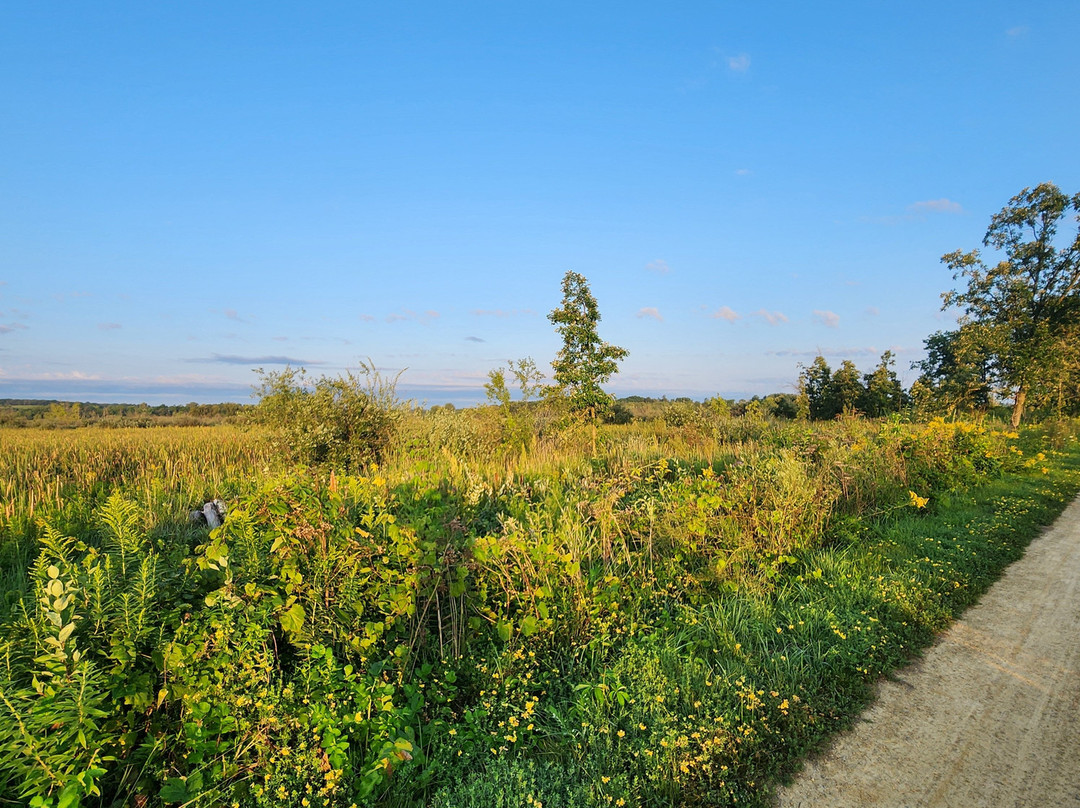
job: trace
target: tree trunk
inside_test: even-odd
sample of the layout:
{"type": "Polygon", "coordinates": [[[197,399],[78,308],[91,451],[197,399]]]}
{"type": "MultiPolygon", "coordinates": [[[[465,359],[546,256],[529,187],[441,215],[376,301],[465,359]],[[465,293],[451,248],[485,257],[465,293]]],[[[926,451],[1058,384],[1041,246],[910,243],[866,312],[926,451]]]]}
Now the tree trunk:
{"type": "Polygon", "coordinates": [[[1020,387],[1017,392],[1015,398],[1014,405],[1012,410],[1011,423],[1012,428],[1015,429],[1019,426],[1023,413],[1026,400],[1027,392],[1026,388],[1020,387]]]}

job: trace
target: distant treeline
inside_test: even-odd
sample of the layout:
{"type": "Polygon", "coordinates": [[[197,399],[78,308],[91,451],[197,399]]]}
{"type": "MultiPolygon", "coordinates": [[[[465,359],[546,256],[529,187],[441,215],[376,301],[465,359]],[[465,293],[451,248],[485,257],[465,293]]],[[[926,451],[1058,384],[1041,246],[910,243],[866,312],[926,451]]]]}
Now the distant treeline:
{"type": "MultiPolygon", "coordinates": [[[[66,429],[87,426],[116,427],[138,427],[192,425],[211,425],[237,420],[253,410],[253,405],[230,402],[207,404],[191,403],[180,405],[151,405],[144,403],[103,403],[54,400],[0,398],[0,427],[18,427],[29,426],[66,429]]],[[[681,414],[686,416],[693,409],[707,406],[737,417],[751,412],[778,418],[795,418],[798,414],[798,396],[790,393],[775,393],[746,399],[727,399],[716,397],[702,402],[685,396],[671,397],[664,395],[657,397],[634,395],[618,398],[604,420],[610,423],[628,423],[632,421],[659,418],[678,421],[681,414]]],[[[455,410],[453,404],[429,408],[455,410]]]]}
{"type": "Polygon", "coordinates": [[[180,405],[156,405],[124,403],[102,403],[31,399],[0,399],[0,426],[39,426],[65,428],[91,425],[110,426],[209,425],[232,420],[252,409],[252,405],[227,402],[212,404],[191,403],[180,405]]]}
{"type": "Polygon", "coordinates": [[[773,393],[763,396],[755,395],[748,399],[729,399],[718,396],[699,402],[687,396],[671,398],[664,396],[658,398],[635,395],[618,398],[609,420],[616,422],[626,422],[631,418],[644,419],[660,417],[669,421],[678,419],[678,413],[688,411],[694,408],[704,407],[716,412],[738,417],[748,414],[758,414],[775,418],[792,419],[798,416],[798,396],[793,393],[773,393]]]}

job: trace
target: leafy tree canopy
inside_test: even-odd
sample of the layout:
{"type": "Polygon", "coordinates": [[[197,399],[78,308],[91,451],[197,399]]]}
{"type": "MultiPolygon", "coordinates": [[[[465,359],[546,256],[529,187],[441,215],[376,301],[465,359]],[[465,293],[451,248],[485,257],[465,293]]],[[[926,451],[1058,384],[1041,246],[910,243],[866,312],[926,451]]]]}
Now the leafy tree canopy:
{"type": "Polygon", "coordinates": [[[863,375],[864,389],[859,409],[870,417],[879,417],[899,412],[905,404],[905,398],[903,388],[894,370],[895,360],[892,351],[886,350],[882,355],[878,366],[870,373],[863,375]]]}
{"type": "Polygon", "coordinates": [[[594,417],[609,409],[613,400],[601,387],[618,370],[618,363],[628,355],[628,350],[602,341],[597,332],[597,326],[601,318],[597,302],[590,290],[585,276],[568,270],[562,281],[563,298],[561,305],[549,313],[548,318],[556,327],[564,343],[552,363],[556,391],[568,398],[572,409],[594,417]]]}
{"type": "Polygon", "coordinates": [[[922,371],[916,386],[920,405],[935,411],[945,410],[951,414],[957,411],[984,411],[993,403],[989,355],[986,339],[978,325],[970,324],[952,331],[937,331],[925,340],[926,358],[913,364],[913,368],[922,371]]]}
{"type": "Polygon", "coordinates": [[[1014,399],[1012,423],[1020,424],[1028,394],[1045,383],[1054,370],[1054,358],[1063,336],[1080,317],[1080,231],[1071,236],[1059,236],[1059,226],[1080,211],[1080,194],[1069,197],[1051,182],[1021,191],[992,219],[982,244],[1000,252],[1003,258],[993,266],[986,264],[978,251],[948,253],[941,259],[952,270],[954,279],[966,282],[966,288],[945,292],[943,308],[957,307],[962,310],[961,326],[976,325],[990,358],[990,369],[998,385],[1014,399]]]}

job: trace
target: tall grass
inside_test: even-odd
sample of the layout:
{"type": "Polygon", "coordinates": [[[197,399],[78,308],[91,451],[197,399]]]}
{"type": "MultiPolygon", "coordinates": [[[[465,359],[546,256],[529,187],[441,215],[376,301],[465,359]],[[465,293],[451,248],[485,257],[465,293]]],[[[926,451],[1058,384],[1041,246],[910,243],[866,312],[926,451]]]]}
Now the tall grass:
{"type": "Polygon", "coordinates": [[[233,496],[259,475],[279,465],[260,432],[232,426],[209,427],[167,427],[151,430],[128,428],[63,431],[27,429],[0,430],[0,513],[8,530],[43,516],[50,518],[76,506],[91,510],[119,488],[129,496],[139,498],[147,512],[160,516],[216,496],[233,496]]]}
{"type": "Polygon", "coordinates": [[[51,805],[69,798],[104,804],[411,805],[507,805],[714,805],[755,803],[797,756],[851,716],[874,677],[900,663],[989,582],[1077,487],[1075,424],[1059,423],[1019,435],[981,424],[850,420],[820,425],[752,418],[662,419],[601,428],[595,446],[589,430],[538,428],[529,445],[500,446],[500,423],[482,412],[406,412],[396,448],[360,476],[283,467],[259,432],[230,428],[1,433],[3,606],[0,610],[0,791],[51,805]],[[187,524],[187,510],[214,496],[229,501],[227,524],[213,531],[187,524]]]}

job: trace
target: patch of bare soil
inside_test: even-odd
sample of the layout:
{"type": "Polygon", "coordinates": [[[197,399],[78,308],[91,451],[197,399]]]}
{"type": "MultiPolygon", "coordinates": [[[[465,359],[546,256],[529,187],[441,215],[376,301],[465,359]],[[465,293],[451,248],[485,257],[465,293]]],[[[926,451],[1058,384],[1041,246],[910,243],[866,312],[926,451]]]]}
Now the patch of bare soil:
{"type": "Polygon", "coordinates": [[[791,786],[778,792],[777,808],[909,807],[942,808],[1080,808],[1080,498],[1072,503],[1049,530],[1032,542],[1024,557],[1009,567],[1003,577],[922,658],[880,685],[876,703],[824,753],[810,761],[791,786]]]}

